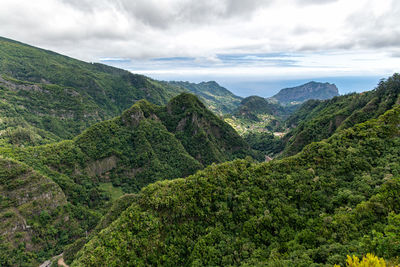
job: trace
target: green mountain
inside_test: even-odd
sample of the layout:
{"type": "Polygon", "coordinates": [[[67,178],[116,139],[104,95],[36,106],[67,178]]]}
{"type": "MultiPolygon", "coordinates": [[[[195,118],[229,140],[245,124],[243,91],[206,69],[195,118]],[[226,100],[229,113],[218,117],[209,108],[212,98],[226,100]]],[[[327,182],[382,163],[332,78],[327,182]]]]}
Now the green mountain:
{"type": "Polygon", "coordinates": [[[241,97],[235,95],[231,92],[214,81],[195,83],[175,81],[167,82],[168,86],[169,85],[180,87],[198,96],[205,104],[209,109],[216,113],[221,115],[223,114],[232,113],[239,105],[242,99],[241,97]]]}
{"type": "Polygon", "coordinates": [[[283,89],[271,98],[274,99],[285,105],[295,103],[300,103],[306,101],[310,99],[317,99],[322,100],[329,99],[333,97],[338,96],[339,94],[338,90],[335,84],[315,82],[313,81],[299,86],[283,89]]]}
{"type": "Polygon", "coordinates": [[[283,138],[283,144],[285,148],[284,155],[292,155],[297,153],[303,149],[303,147],[312,142],[319,141],[327,138],[337,131],[348,128],[358,123],[364,122],[372,118],[376,118],[395,105],[400,103],[400,74],[395,74],[386,80],[380,82],[378,86],[374,90],[358,94],[355,93],[347,95],[335,97],[329,100],[321,101],[315,100],[311,100],[305,103],[295,112],[291,115],[285,123],[288,128],[292,128],[283,138]]]}
{"type": "Polygon", "coordinates": [[[294,111],[297,107],[296,105],[288,106],[290,107],[285,107],[276,103],[274,103],[265,98],[257,96],[251,96],[245,98],[241,101],[240,106],[235,110],[234,115],[241,118],[248,119],[256,121],[260,119],[256,115],[272,115],[279,118],[284,119],[294,111]]]}
{"type": "MultiPolygon", "coordinates": [[[[58,200],[52,203],[53,197],[46,192],[54,190],[50,186],[46,186],[44,181],[51,181],[62,197],[62,203],[68,203],[74,211],[78,209],[83,222],[78,234],[74,236],[75,240],[94,227],[91,220],[97,221],[100,217],[93,218],[92,211],[105,212],[114,195],[122,194],[121,190],[127,193],[140,191],[142,187],[156,181],[187,176],[212,163],[218,163],[251,154],[249,147],[234,130],[205,107],[194,95],[185,93],[174,98],[165,106],[158,106],[143,100],[137,102],[120,116],[113,119],[95,124],[73,139],[46,145],[27,147],[6,146],[0,148],[0,155],[16,160],[32,167],[32,171],[43,176],[41,183],[47,195],[47,204],[57,206],[58,200]]],[[[47,237],[46,246],[25,256],[30,260],[47,255],[56,250],[48,248],[54,242],[56,248],[72,242],[70,238],[60,238],[63,227],[57,223],[61,221],[53,217],[55,221],[52,228],[58,235],[47,237]]],[[[21,179],[14,183],[18,185],[25,185],[25,193],[34,196],[36,188],[33,183],[34,179],[22,175],[26,180],[21,179]],[[28,185],[33,186],[31,193],[28,185]]],[[[6,196],[11,194],[12,184],[3,188],[6,196]]],[[[25,207],[28,215],[34,211],[31,205],[25,207]]],[[[19,251],[27,253],[31,250],[21,247],[19,251]]],[[[8,238],[13,241],[14,235],[8,238]]],[[[67,212],[65,216],[73,216],[67,212]]],[[[5,205],[9,202],[5,199],[5,205]]]]}
{"type": "Polygon", "coordinates": [[[72,203],[78,203],[94,207],[104,200],[99,193],[99,182],[105,183],[110,182],[116,187],[121,187],[126,192],[137,192],[143,186],[155,181],[186,176],[212,163],[218,163],[240,157],[244,157],[251,153],[249,147],[238,134],[229,126],[205,108],[204,104],[191,94],[182,94],[172,99],[165,107],[155,105],[143,100],[139,101],[116,118],[93,125],[72,140],[46,145],[31,147],[21,147],[7,146],[0,149],[0,154],[26,163],[50,177],[60,185],[72,203]]]}
{"type": "Polygon", "coordinates": [[[142,75],[133,74],[127,71],[96,63],[92,64],[77,60],[52,52],[0,37],[0,144],[43,144],[73,137],[94,123],[117,116],[123,111],[140,99],[145,99],[155,104],[166,104],[168,100],[182,92],[182,88],[158,82],[142,75]]]}
{"type": "Polygon", "coordinates": [[[94,266],[98,265],[117,266],[127,265],[144,266],[148,265],[183,266],[226,266],[230,265],[257,266],[320,266],[344,263],[347,254],[362,255],[370,251],[381,257],[395,260],[399,254],[400,230],[400,149],[400,107],[396,106],[379,117],[338,132],[328,139],[310,144],[295,156],[260,164],[255,164],[242,160],[211,166],[185,179],[157,182],[146,187],[132,200],[132,204],[112,223],[96,235],[77,255],[72,266],[94,266]]]}

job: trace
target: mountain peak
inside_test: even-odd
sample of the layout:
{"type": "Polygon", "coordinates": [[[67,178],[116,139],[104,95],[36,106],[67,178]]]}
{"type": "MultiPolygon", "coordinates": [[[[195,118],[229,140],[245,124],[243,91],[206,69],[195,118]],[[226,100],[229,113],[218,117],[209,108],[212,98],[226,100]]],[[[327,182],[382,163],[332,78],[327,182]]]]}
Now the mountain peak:
{"type": "Polygon", "coordinates": [[[179,113],[183,110],[190,109],[188,108],[201,109],[206,109],[205,105],[193,94],[189,93],[182,93],[177,96],[170,100],[170,101],[167,106],[169,110],[173,112],[174,113],[179,113]]]}
{"type": "Polygon", "coordinates": [[[156,106],[152,104],[146,100],[142,100],[138,101],[128,109],[123,112],[121,116],[121,118],[124,123],[128,125],[137,126],[141,120],[148,117],[152,114],[153,114],[156,106]]]}

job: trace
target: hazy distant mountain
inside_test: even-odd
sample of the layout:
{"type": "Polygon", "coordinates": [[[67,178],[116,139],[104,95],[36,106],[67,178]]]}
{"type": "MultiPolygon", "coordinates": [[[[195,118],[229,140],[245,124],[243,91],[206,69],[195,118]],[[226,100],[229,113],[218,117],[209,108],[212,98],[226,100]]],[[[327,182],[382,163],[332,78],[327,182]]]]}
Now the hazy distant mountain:
{"type": "Polygon", "coordinates": [[[205,103],[207,107],[216,113],[222,114],[231,113],[240,105],[242,98],[233,94],[232,92],[221,86],[217,82],[213,81],[203,82],[197,84],[195,83],[176,81],[172,81],[167,83],[170,85],[181,87],[199,96],[201,100],[205,103]]]}
{"type": "Polygon", "coordinates": [[[316,82],[312,81],[310,82],[296,87],[286,88],[281,90],[275,95],[272,98],[278,101],[283,104],[289,104],[293,102],[303,102],[311,99],[326,100],[339,95],[338,89],[335,84],[316,82]]]}

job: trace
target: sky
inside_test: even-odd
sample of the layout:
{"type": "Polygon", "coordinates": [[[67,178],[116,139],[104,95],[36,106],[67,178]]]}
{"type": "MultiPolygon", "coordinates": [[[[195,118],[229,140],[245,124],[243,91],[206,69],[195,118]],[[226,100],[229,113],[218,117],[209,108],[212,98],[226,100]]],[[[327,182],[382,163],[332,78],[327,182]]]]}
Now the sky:
{"type": "Polygon", "coordinates": [[[341,94],[355,91],[359,92],[373,89],[380,80],[400,71],[400,1],[394,0],[183,0],[0,0],[0,36],[13,39],[50,50],[89,62],[98,62],[115,66],[163,80],[181,80],[195,82],[214,80],[240,96],[254,95],[271,96],[282,88],[299,85],[311,80],[336,83],[341,94]]]}

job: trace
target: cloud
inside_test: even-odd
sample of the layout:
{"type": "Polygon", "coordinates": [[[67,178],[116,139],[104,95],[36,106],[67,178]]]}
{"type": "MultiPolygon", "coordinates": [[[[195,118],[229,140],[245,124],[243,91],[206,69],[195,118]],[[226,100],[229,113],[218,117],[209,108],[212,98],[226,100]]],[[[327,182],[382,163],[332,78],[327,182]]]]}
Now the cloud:
{"type": "Polygon", "coordinates": [[[331,71],[340,72],[352,71],[341,62],[349,63],[354,72],[362,66],[353,64],[340,56],[332,56],[332,52],[347,56],[354,55],[377,55],[388,50],[394,51],[381,58],[375,57],[369,62],[371,71],[382,72],[395,69],[396,64],[400,65],[397,51],[400,51],[400,2],[393,0],[360,0],[356,1],[338,0],[210,0],[206,1],[190,0],[39,0],[32,1],[18,0],[2,0],[0,12],[0,35],[89,61],[100,61],[127,67],[133,62],[135,69],[162,71],[166,69],[172,71],[176,68],[195,71],[206,68],[212,71],[223,71],[229,73],[237,73],[234,68],[251,74],[251,68],[257,69],[257,73],[282,73],[283,67],[291,70],[287,73],[295,73],[292,68],[299,68],[303,72],[306,67],[321,68],[324,74],[327,67],[324,60],[331,64],[331,71]],[[390,61],[387,68],[380,60],[390,61]],[[308,57],[315,62],[305,61],[303,57],[308,57]]]}
{"type": "Polygon", "coordinates": [[[339,1],[337,0],[296,0],[297,4],[300,5],[315,4],[320,5],[327,4],[339,1]]]}
{"type": "Polygon", "coordinates": [[[184,0],[171,0],[167,1],[151,0],[137,0],[133,1],[129,0],[60,0],[64,3],[80,11],[91,12],[95,12],[105,7],[117,9],[122,13],[137,21],[149,26],[164,29],[169,27],[178,23],[183,23],[200,24],[213,22],[228,18],[245,16],[250,14],[260,8],[269,4],[273,0],[212,0],[206,1],[184,0]]]}

